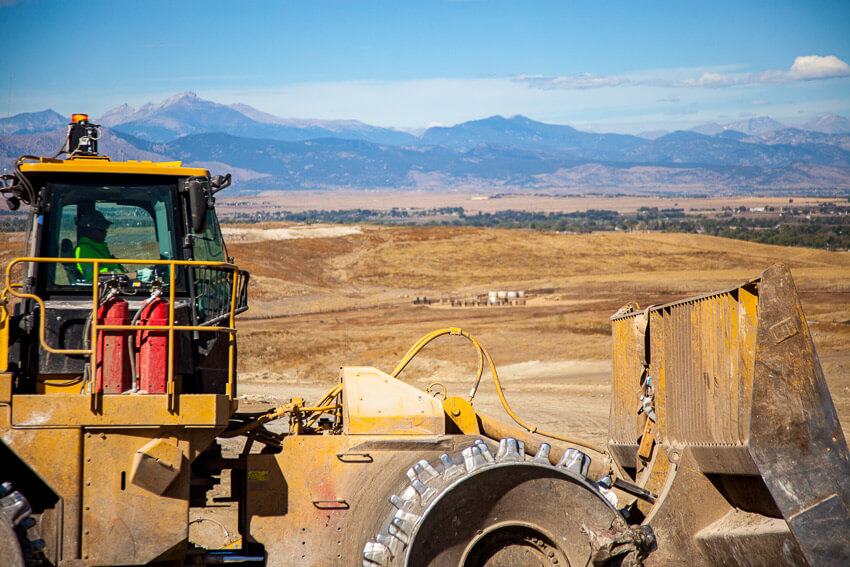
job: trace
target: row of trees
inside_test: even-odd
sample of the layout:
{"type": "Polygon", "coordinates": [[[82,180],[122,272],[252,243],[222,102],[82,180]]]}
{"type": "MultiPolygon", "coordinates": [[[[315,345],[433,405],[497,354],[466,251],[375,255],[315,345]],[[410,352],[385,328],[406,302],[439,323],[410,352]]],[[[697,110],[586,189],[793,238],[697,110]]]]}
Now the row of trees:
{"type": "Polygon", "coordinates": [[[745,211],[722,215],[688,215],[680,208],[661,209],[652,207],[643,207],[630,214],[594,209],[576,212],[537,212],[518,210],[468,214],[460,206],[431,209],[403,209],[381,210],[359,209],[337,211],[317,210],[302,212],[273,211],[252,214],[238,213],[227,219],[231,221],[248,222],[275,220],[303,223],[319,223],[342,224],[367,223],[398,225],[439,225],[538,230],[538,231],[584,233],[596,231],[652,231],[698,233],[779,245],[811,247],[831,250],[850,249],[850,206],[827,207],[814,206],[791,215],[781,214],[760,215],[745,211]]]}

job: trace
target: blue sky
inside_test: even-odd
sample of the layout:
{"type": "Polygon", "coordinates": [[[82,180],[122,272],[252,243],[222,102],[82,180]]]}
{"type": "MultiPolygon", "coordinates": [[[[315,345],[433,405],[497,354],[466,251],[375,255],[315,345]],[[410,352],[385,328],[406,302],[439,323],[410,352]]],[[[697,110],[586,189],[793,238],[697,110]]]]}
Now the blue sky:
{"type": "Polygon", "coordinates": [[[412,128],[454,123],[488,116],[524,114],[534,119],[601,131],[637,132],[659,128],[683,128],[709,121],[724,123],[763,114],[794,124],[824,113],[850,114],[850,1],[606,2],[466,0],[372,1],[231,1],[87,0],[83,2],[36,0],[0,0],[0,21],[4,32],[0,49],[0,116],[52,108],[62,113],[87,112],[95,117],[124,102],[136,107],[186,91],[225,104],[241,102],[282,117],[361,120],[376,125],[412,128]]]}

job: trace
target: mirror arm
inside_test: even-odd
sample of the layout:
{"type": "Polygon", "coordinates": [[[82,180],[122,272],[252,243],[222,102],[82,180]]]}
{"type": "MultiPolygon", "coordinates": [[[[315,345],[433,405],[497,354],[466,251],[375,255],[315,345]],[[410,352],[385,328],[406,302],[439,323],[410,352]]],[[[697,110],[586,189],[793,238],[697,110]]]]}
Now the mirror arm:
{"type": "Polygon", "coordinates": [[[232,177],[230,173],[223,176],[216,176],[211,179],[211,183],[212,189],[211,194],[214,194],[230,186],[232,181],[232,177]]]}

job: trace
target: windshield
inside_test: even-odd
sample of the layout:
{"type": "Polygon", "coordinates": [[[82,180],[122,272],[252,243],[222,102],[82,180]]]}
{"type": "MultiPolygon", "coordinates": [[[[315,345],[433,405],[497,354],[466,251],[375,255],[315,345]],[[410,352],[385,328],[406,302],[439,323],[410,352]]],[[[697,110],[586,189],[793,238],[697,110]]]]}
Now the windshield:
{"type": "MultiPolygon", "coordinates": [[[[163,260],[175,259],[175,220],[174,185],[67,183],[48,184],[50,205],[44,255],[51,257],[77,258],[163,260]]],[[[60,268],[53,268],[48,279],[53,286],[67,286],[90,285],[92,280],[92,265],[82,262],[65,264],[60,268]]],[[[154,272],[150,266],[103,262],[100,267],[100,272],[138,273],[140,281],[153,278],[154,272]]]]}

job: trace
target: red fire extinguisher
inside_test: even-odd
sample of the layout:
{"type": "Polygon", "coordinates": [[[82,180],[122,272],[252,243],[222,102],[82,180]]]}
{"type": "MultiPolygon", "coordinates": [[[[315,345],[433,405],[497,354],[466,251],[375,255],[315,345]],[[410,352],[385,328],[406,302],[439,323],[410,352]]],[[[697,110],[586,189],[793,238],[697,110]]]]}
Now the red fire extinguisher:
{"type": "MultiPolygon", "coordinates": [[[[143,330],[136,331],[136,364],[139,380],[139,389],[141,393],[166,393],[168,366],[168,331],[162,330],[143,330]]],[[[150,326],[163,326],[168,325],[169,310],[169,301],[157,295],[143,306],[138,318],[138,323],[141,327],[150,326]]]]}
{"type": "MultiPolygon", "coordinates": [[[[110,330],[98,330],[96,339],[95,362],[95,388],[98,393],[121,393],[132,388],[130,363],[128,349],[128,342],[132,337],[130,330],[110,330]]],[[[129,325],[129,307],[127,301],[114,294],[97,309],[97,325],[129,325]]]]}

